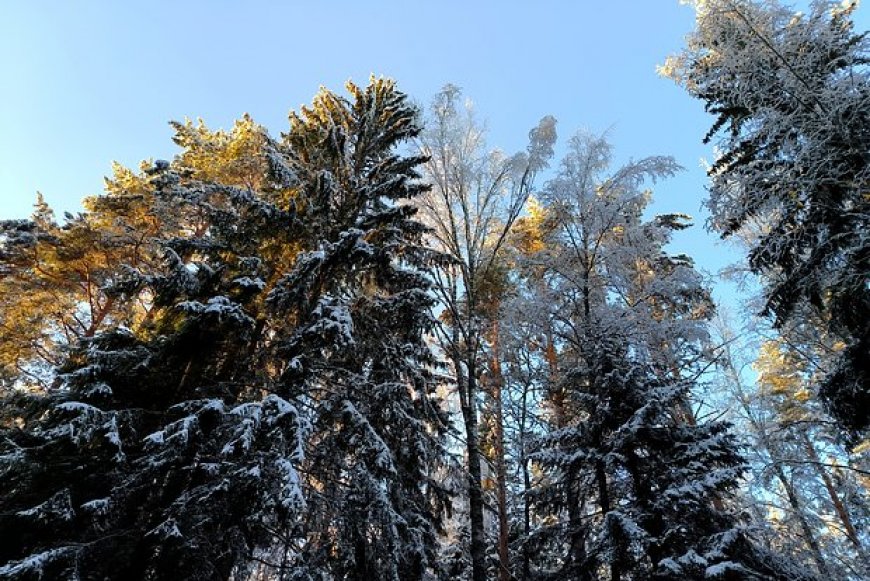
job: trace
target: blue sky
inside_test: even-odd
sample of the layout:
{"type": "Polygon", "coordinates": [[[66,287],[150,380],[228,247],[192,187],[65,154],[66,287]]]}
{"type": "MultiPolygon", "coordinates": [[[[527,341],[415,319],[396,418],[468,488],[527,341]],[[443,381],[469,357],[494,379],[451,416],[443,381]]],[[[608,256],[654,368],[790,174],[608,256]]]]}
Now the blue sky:
{"type": "MultiPolygon", "coordinates": [[[[226,127],[246,111],[275,135],[285,129],[287,112],[309,102],[320,85],[339,90],[348,78],[364,84],[371,73],[395,78],[401,89],[423,104],[446,82],[459,85],[489,123],[491,144],[510,152],[522,148],[528,131],[543,114],[555,115],[562,141],[579,128],[609,132],[618,161],[655,154],[673,154],[687,171],[655,187],[657,211],[683,211],[698,217],[698,225],[677,238],[673,249],[693,255],[701,267],[712,272],[735,258],[703,230],[701,207],[706,180],[699,160],[712,154],[700,141],[711,121],[701,106],[670,81],[657,76],[654,67],[678,49],[693,24],[693,10],[675,0],[489,1],[281,1],[15,2],[7,0],[0,23],[0,175],[0,218],[27,217],[38,189],[58,211],[77,211],[81,197],[100,192],[112,159],[133,167],[143,158],[169,158],[176,152],[167,120],[202,117],[211,128],[226,127]]],[[[858,30],[867,29],[863,8],[858,15],[858,30]]]]}

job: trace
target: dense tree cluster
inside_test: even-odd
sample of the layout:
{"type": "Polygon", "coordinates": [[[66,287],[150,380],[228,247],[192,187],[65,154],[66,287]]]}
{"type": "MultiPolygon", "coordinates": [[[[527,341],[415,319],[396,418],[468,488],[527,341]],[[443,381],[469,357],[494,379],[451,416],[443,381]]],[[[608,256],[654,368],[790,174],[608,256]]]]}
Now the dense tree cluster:
{"type": "Polygon", "coordinates": [[[422,112],[387,79],[348,87],[346,96],[322,89],[277,139],[246,115],[229,130],[212,131],[202,122],[172,123],[179,152],[171,161],[144,161],[138,171],[115,165],[104,194],[84,199],[82,212],[59,221],[40,195],[31,219],[0,221],[0,579],[556,580],[794,580],[866,578],[870,522],[867,422],[868,345],[866,76],[863,38],[851,31],[851,8],[817,2],[804,17],[769,1],[697,0],[698,25],[686,48],[664,68],[717,116],[711,136],[720,135],[721,156],[711,168],[710,227],[747,245],[749,268],[763,280],[763,310],[740,336],[717,313],[709,287],[689,256],[670,251],[673,234],[691,225],[684,214],[651,215],[652,187],[681,170],[672,157],[654,156],[613,167],[611,146],[603,137],[577,132],[556,165],[556,119],[545,116],[530,132],[526,150],[512,155],[489,147],[483,126],[459,88],[448,84],[422,112]]]}
{"type": "MultiPolygon", "coordinates": [[[[419,578],[433,563],[443,495],[435,476],[445,459],[441,435],[447,423],[434,395],[436,362],[424,339],[433,324],[425,267],[439,257],[419,244],[423,230],[406,201],[424,190],[416,170],[422,159],[398,154],[395,147],[419,132],[415,111],[389,81],[375,81],[364,89],[350,85],[351,100],[325,92],[292,120],[290,130],[277,142],[245,118],[228,134],[180,124],[175,139],[184,151],[172,163],[156,161],[136,177],[123,173],[136,190],[110,191],[99,204],[61,229],[50,222],[9,223],[4,241],[10,284],[46,285],[39,277],[68,265],[90,267],[91,254],[76,254],[80,224],[94,225],[93,267],[57,290],[72,306],[69,317],[86,325],[76,341],[50,343],[64,359],[51,386],[42,390],[14,388],[4,405],[2,532],[4,575],[13,577],[220,578],[266,575],[299,578],[419,578]],[[131,253],[129,234],[141,244],[141,261],[109,260],[102,250],[131,253]],[[89,308],[110,303],[118,310],[98,319],[89,308]],[[88,304],[90,275],[101,294],[88,304]],[[155,227],[138,232],[139,218],[155,227]]],[[[59,315],[21,340],[34,342],[71,324],[59,315]]],[[[20,316],[38,317],[17,306],[4,311],[4,323],[16,325],[20,316]]],[[[35,364],[21,356],[16,363],[24,368],[35,364]]]]}

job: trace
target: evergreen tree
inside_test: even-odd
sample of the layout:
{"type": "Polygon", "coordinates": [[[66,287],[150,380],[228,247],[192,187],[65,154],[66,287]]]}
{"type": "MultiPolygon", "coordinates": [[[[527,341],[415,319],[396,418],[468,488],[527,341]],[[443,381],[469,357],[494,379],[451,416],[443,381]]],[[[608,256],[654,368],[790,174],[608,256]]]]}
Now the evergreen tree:
{"type": "Polygon", "coordinates": [[[138,291],[146,286],[154,298],[156,313],[147,332],[136,334],[121,326],[98,334],[82,343],[63,367],[64,387],[47,395],[4,405],[20,404],[20,428],[4,429],[3,472],[8,492],[3,501],[4,561],[10,561],[1,571],[12,577],[202,578],[227,578],[253,547],[265,541],[266,530],[302,501],[292,460],[301,448],[302,420],[294,406],[264,384],[251,360],[256,342],[255,302],[259,284],[245,281],[256,275],[256,262],[239,258],[246,255],[230,239],[241,215],[249,211],[252,197],[215,184],[183,183],[178,173],[160,164],[154,171],[158,194],[177,200],[179,212],[189,205],[215,208],[208,236],[166,240],[166,268],[154,273],[138,272],[128,286],[138,291]]]}
{"type": "Polygon", "coordinates": [[[420,579],[431,565],[440,508],[439,487],[430,476],[440,460],[441,411],[432,396],[429,366],[434,365],[422,335],[431,324],[424,266],[432,258],[418,243],[423,230],[404,201],[422,191],[414,168],[421,160],[397,155],[394,147],[417,132],[415,112],[390,81],[374,80],[364,90],[351,85],[352,101],[323,91],[301,116],[291,116],[291,130],[280,145],[245,120],[253,146],[230,154],[235,166],[210,156],[226,153],[227,147],[202,147],[210,133],[179,124],[177,139],[186,150],[172,163],[157,162],[147,172],[156,197],[186,219],[188,226],[159,241],[165,256],[161,269],[118,269],[111,289],[120,296],[148,295],[152,304],[148,320],[134,330],[116,326],[84,340],[63,365],[63,388],[38,397],[17,393],[6,400],[0,463],[6,493],[0,503],[1,575],[14,578],[225,579],[261,572],[278,578],[349,578],[420,579]]]}
{"type": "Polygon", "coordinates": [[[680,215],[664,215],[645,223],[641,217],[650,195],[641,187],[645,180],[672,174],[678,168],[670,158],[646,158],[607,175],[611,149],[601,138],[575,136],[557,177],[547,184],[543,196],[554,223],[544,260],[557,296],[564,297],[555,314],[555,327],[564,346],[549,397],[551,427],[532,457],[548,474],[537,492],[541,508],[554,517],[537,535],[562,557],[554,575],[585,579],[697,579],[714,578],[799,579],[802,574],[756,546],[724,504],[735,489],[744,467],[734,439],[723,422],[698,423],[688,404],[706,334],[703,324],[712,311],[708,295],[688,257],[667,255],[663,249],[673,231],[685,226],[680,215]]]}
{"type": "Polygon", "coordinates": [[[120,264],[132,268],[145,268],[159,263],[161,253],[154,239],[171,234],[178,226],[177,221],[154,197],[152,188],[145,178],[115,164],[113,178],[107,180],[107,195],[84,198],[85,212],[67,218],[64,224],[58,224],[51,209],[38,194],[32,219],[0,222],[0,235],[4,240],[0,255],[0,366],[10,385],[16,383],[33,388],[48,389],[54,381],[53,370],[63,360],[65,348],[73,345],[81,338],[92,337],[99,331],[115,325],[137,326],[147,314],[149,303],[146,296],[122,295],[110,292],[120,264]]]}
{"type": "Polygon", "coordinates": [[[425,270],[440,257],[420,244],[425,228],[413,219],[416,211],[408,202],[426,190],[415,168],[424,158],[398,156],[395,146],[419,133],[415,111],[389,81],[374,81],[364,90],[349,84],[352,102],[325,91],[316,97],[313,106],[291,116],[291,128],[273,154],[274,177],[300,193],[299,219],[313,244],[305,248],[292,271],[278,282],[266,300],[277,316],[293,315],[297,330],[280,341],[280,351],[289,362],[281,377],[313,411],[305,465],[308,508],[304,521],[311,540],[299,549],[296,561],[300,570],[313,579],[328,573],[339,579],[419,579],[431,568],[443,493],[435,477],[444,455],[440,439],[447,422],[435,398],[432,371],[438,366],[424,338],[434,324],[429,313],[433,303],[425,270]]]}
{"type": "Polygon", "coordinates": [[[764,227],[748,253],[751,269],[764,278],[767,313],[774,316],[778,328],[803,319],[808,308],[832,334],[845,342],[837,362],[818,391],[842,426],[854,436],[870,424],[870,305],[868,227],[868,157],[870,107],[866,36],[854,33],[851,15],[858,2],[838,4],[817,0],[804,15],[779,3],[749,0],[697,0],[697,26],[685,50],[663,68],[717,117],[707,140],[718,134],[721,154],[710,169],[710,226],[727,238],[759,221],[764,227]]]}

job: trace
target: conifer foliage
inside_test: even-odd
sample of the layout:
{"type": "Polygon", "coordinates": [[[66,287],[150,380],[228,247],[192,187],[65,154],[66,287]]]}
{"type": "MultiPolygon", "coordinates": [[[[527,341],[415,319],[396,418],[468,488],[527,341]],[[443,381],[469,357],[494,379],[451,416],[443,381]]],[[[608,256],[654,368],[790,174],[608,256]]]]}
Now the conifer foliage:
{"type": "Polygon", "coordinates": [[[650,197],[641,184],[671,174],[679,168],[669,157],[646,158],[607,174],[611,147],[602,139],[581,134],[575,137],[556,177],[548,183],[542,195],[550,216],[548,244],[538,259],[547,267],[553,300],[559,301],[553,325],[561,347],[558,372],[551,376],[548,395],[549,427],[531,457],[546,473],[536,492],[543,513],[552,515],[530,541],[558,553],[557,565],[540,569],[556,578],[601,579],[690,579],[723,578],[796,579],[798,574],[756,548],[724,503],[734,491],[745,466],[725,422],[698,423],[689,404],[707,338],[705,325],[713,310],[708,293],[688,257],[669,255],[663,250],[673,231],[686,227],[683,215],[663,215],[644,222],[641,217],[650,197]]]}
{"type": "Polygon", "coordinates": [[[426,190],[414,168],[424,160],[395,154],[394,146],[418,133],[415,112],[389,83],[377,82],[364,91],[351,85],[352,103],[330,93],[320,93],[311,108],[291,117],[291,129],[272,158],[274,174],[284,186],[298,188],[305,206],[298,209],[298,219],[315,243],[301,253],[294,268],[278,281],[265,300],[278,317],[292,316],[297,327],[276,346],[288,363],[281,376],[294,398],[316,405],[305,467],[311,475],[306,521],[322,538],[302,548],[297,562],[314,578],[329,570],[338,578],[420,579],[431,562],[440,505],[440,488],[433,476],[443,457],[439,439],[445,421],[433,394],[432,370],[438,365],[423,338],[433,324],[429,312],[432,302],[424,269],[439,257],[419,244],[424,228],[412,218],[416,211],[405,202],[426,190]]]}
{"type": "MultiPolygon", "coordinates": [[[[866,291],[848,273],[863,266],[860,226],[858,184],[820,181],[843,194],[840,224],[808,233],[789,209],[811,212],[818,200],[794,184],[787,194],[746,169],[763,158],[725,158],[714,173],[714,220],[737,228],[764,212],[795,227],[764,229],[752,261],[768,275],[767,298],[789,340],[759,360],[759,389],[775,386],[760,415],[750,417],[751,435],[764,449],[748,467],[723,411],[732,401],[753,412],[741,387],[731,401],[726,384],[740,384],[744,377],[731,365],[715,393],[704,390],[718,356],[707,329],[715,310],[707,284],[689,257],[667,249],[691,218],[682,214],[649,215],[650,186],[681,170],[671,157],[648,157],[611,170],[612,149],[604,138],[581,133],[570,139],[560,166],[548,169],[556,144],[555,118],[546,115],[529,134],[527,151],[510,156],[489,148],[471,107],[451,84],[436,96],[425,132],[417,110],[390,80],[372,79],[365,88],[350,83],[344,96],[322,89],[310,105],[290,115],[288,131],[275,138],[246,115],[224,132],[193,121],[172,124],[180,151],[171,161],[145,161],[137,172],[115,165],[104,195],[85,199],[83,212],[59,222],[40,197],[32,219],[0,221],[0,579],[391,581],[477,580],[808,580],[824,574],[861,579],[868,529],[866,462],[835,445],[830,423],[809,391],[823,364],[843,354],[843,371],[863,344],[860,325],[851,325],[866,291]],[[762,483],[762,498],[785,492],[792,512],[780,519],[739,497],[748,475],[771,471],[778,480],[762,483]],[[771,248],[797,248],[811,239],[821,242],[822,259],[806,246],[785,263],[771,248]],[[737,202],[756,186],[770,201],[746,213],[737,202]],[[782,523],[800,522],[798,535],[775,529],[782,523]],[[747,504],[763,527],[740,512],[747,504]]],[[[764,126],[721,111],[739,136],[764,126]]],[[[854,366],[847,376],[854,386],[867,379],[854,366]]],[[[839,390],[840,411],[857,410],[839,390]]]]}
{"type": "Polygon", "coordinates": [[[711,227],[726,237],[760,223],[760,232],[749,253],[749,266],[765,280],[766,310],[781,328],[807,317],[806,310],[814,311],[826,329],[845,344],[819,391],[842,426],[853,435],[870,426],[870,324],[870,292],[868,284],[870,257],[867,186],[870,175],[867,153],[870,142],[870,81],[867,70],[866,36],[854,33],[851,15],[858,3],[815,1],[804,15],[781,3],[746,0],[696,0],[697,26],[684,52],[668,62],[664,70],[703,102],[716,119],[707,139],[717,136],[722,153],[710,170],[711,227]]]}
{"type": "MultiPolygon", "coordinates": [[[[439,488],[431,476],[440,463],[443,418],[432,392],[432,357],[422,338],[431,324],[424,267],[435,257],[418,245],[422,231],[406,201],[422,191],[415,168],[422,160],[397,154],[396,146],[417,133],[416,112],[389,80],[373,80],[367,88],[349,85],[350,99],[322,90],[311,107],[291,116],[291,128],[280,143],[246,119],[243,128],[255,147],[236,149],[234,161],[245,172],[210,172],[208,160],[228,149],[201,146],[215,134],[178,124],[177,142],[186,150],[172,162],[155,162],[146,172],[154,202],[190,219],[176,230],[157,233],[149,243],[162,250],[162,264],[119,264],[104,286],[114,296],[140,299],[148,310],[132,327],[114,325],[77,343],[60,369],[60,386],[39,394],[16,390],[4,403],[0,467],[5,490],[0,505],[0,576],[13,578],[226,579],[231,577],[420,579],[431,563],[440,511],[439,488]]],[[[32,224],[16,224],[16,232],[28,232],[32,224]]],[[[2,237],[4,249],[17,238],[2,237]]]]}

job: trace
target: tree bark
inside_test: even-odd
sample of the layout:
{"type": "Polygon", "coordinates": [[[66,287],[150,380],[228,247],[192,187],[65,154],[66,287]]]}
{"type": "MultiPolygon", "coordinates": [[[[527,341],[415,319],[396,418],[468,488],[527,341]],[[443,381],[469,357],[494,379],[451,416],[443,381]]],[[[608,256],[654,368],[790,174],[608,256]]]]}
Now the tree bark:
{"type": "Polygon", "coordinates": [[[592,581],[593,577],[589,566],[586,548],[586,532],[582,525],[582,517],[586,503],[581,500],[581,494],[577,480],[577,474],[575,469],[569,467],[567,475],[568,483],[566,492],[567,508],[570,528],[569,537],[570,546],[569,551],[569,558],[573,564],[572,573],[578,581],[592,581]]]}
{"type": "Polygon", "coordinates": [[[504,428],[503,399],[504,380],[500,357],[500,333],[499,322],[497,318],[492,322],[489,334],[490,351],[488,375],[488,390],[494,406],[493,411],[494,418],[493,435],[493,450],[496,481],[496,504],[498,524],[498,542],[497,547],[499,558],[499,572],[498,576],[500,581],[509,581],[512,577],[510,570],[509,541],[509,526],[507,504],[507,473],[504,428]]]}
{"type": "Polygon", "coordinates": [[[465,401],[461,403],[466,434],[466,448],[468,459],[468,488],[470,531],[470,549],[472,565],[472,581],[486,581],[486,556],[485,533],[483,510],[483,497],[481,483],[481,463],[478,433],[477,411],[475,402],[477,394],[476,362],[473,353],[466,362],[467,374],[465,384],[465,401]]]}
{"type": "Polygon", "coordinates": [[[798,498],[794,488],[789,481],[781,465],[777,463],[775,467],[775,472],[786,493],[789,503],[792,508],[800,526],[805,540],[810,548],[820,573],[826,578],[830,578],[830,573],[821,551],[820,547],[811,528],[805,518],[798,498]]]}
{"type": "MultiPolygon", "coordinates": [[[[596,476],[598,487],[599,506],[602,513],[602,518],[606,518],[611,509],[611,505],[607,485],[607,479],[605,466],[602,460],[596,461],[596,476]]],[[[621,570],[618,563],[614,560],[610,565],[611,577],[611,581],[620,581],[621,577],[621,570]]]]}
{"type": "Polygon", "coordinates": [[[520,413],[520,423],[519,427],[520,435],[520,443],[519,457],[523,480],[523,534],[524,542],[522,546],[522,579],[525,581],[529,579],[531,575],[530,557],[528,544],[528,540],[531,532],[530,523],[531,509],[529,495],[531,488],[531,481],[527,455],[526,431],[527,427],[528,397],[528,385],[525,385],[523,390],[522,407],[520,413]]]}
{"type": "Polygon", "coordinates": [[[868,562],[867,561],[863,548],[849,513],[841,499],[827,470],[822,464],[814,445],[805,432],[802,435],[803,444],[810,460],[813,462],[819,475],[822,480],[845,532],[846,536],[853,545],[864,563],[868,562]]]}
{"type": "Polygon", "coordinates": [[[365,540],[363,534],[356,530],[355,536],[354,549],[354,557],[355,561],[354,566],[354,578],[358,581],[370,581],[369,576],[367,562],[367,553],[365,540]]]}

